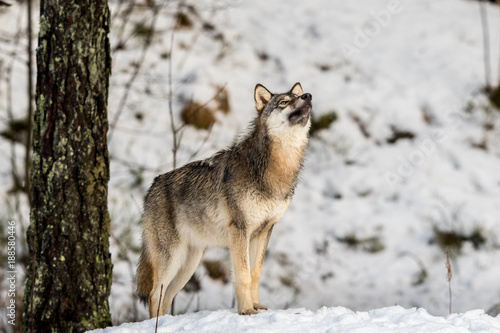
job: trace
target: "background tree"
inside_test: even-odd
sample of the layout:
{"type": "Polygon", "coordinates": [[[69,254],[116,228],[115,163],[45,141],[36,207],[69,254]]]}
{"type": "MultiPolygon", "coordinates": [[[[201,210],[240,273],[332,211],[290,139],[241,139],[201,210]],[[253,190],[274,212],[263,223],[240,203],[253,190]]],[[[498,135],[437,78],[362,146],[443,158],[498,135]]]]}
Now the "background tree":
{"type": "Polygon", "coordinates": [[[107,113],[108,88],[111,63],[108,35],[109,29],[109,11],[107,0],[42,0],[40,4],[40,29],[37,60],[36,108],[33,131],[32,196],[31,220],[27,235],[31,259],[28,268],[24,300],[25,312],[23,323],[24,331],[82,331],[111,324],[108,300],[111,284],[111,272],[112,266],[109,251],[109,217],[107,205],[107,188],[109,177],[109,160],[106,140],[108,128],[107,113]]]}

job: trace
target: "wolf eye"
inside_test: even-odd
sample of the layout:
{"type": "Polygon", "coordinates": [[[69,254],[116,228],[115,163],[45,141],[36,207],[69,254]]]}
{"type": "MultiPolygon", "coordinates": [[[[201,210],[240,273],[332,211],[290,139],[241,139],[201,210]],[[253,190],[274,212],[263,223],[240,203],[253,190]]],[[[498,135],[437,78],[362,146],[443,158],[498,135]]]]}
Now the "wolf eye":
{"type": "Polygon", "coordinates": [[[285,107],[284,106],[288,105],[289,101],[287,100],[282,100],[279,102],[279,106],[285,107]]]}

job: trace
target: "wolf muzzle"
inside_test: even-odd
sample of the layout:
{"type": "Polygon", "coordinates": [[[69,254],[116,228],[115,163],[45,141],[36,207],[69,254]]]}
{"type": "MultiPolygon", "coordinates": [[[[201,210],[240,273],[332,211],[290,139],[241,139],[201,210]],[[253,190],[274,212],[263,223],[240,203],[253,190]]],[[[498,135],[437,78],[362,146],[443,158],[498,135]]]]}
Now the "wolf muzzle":
{"type": "Polygon", "coordinates": [[[305,126],[309,119],[312,108],[312,95],[309,93],[305,93],[300,96],[297,102],[297,110],[291,113],[288,118],[291,125],[300,125],[305,126]]]}

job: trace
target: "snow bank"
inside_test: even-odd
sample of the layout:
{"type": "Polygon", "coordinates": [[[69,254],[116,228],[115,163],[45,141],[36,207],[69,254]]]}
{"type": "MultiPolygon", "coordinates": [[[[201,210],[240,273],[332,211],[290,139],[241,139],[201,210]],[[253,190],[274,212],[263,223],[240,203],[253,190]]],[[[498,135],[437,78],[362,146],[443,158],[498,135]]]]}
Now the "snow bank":
{"type": "MultiPolygon", "coordinates": [[[[432,316],[421,308],[406,309],[398,306],[394,306],[365,312],[355,312],[343,307],[324,307],[314,312],[305,309],[271,310],[252,316],[239,316],[232,310],[204,311],[176,316],[167,315],[158,319],[158,332],[320,332],[424,332],[428,333],[437,332],[500,332],[500,317],[494,318],[485,314],[483,310],[475,310],[460,314],[452,314],[446,317],[432,316]]],[[[127,323],[120,326],[92,331],[105,333],[117,332],[124,333],[155,332],[156,318],[136,323],[127,323]]]]}

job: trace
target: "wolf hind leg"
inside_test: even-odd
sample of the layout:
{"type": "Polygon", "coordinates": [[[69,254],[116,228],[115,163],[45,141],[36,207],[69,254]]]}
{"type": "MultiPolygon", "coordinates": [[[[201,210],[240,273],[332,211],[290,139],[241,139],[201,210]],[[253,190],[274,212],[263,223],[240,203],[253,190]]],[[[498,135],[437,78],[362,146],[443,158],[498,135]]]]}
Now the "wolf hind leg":
{"type": "Polygon", "coordinates": [[[166,296],[169,287],[180,269],[186,257],[187,250],[187,246],[180,244],[175,247],[169,247],[167,255],[164,254],[157,266],[157,273],[152,275],[154,279],[153,288],[150,294],[149,301],[149,312],[150,318],[156,317],[157,315],[161,316],[167,314],[170,308],[172,299],[168,302],[166,296]],[[161,305],[159,304],[160,300],[160,292],[161,294],[161,305]]]}
{"type": "Polygon", "coordinates": [[[206,248],[201,248],[189,246],[186,253],[185,260],[181,265],[175,276],[170,283],[164,294],[164,299],[162,307],[170,309],[173,299],[178,292],[184,287],[196,270],[206,248]]]}

